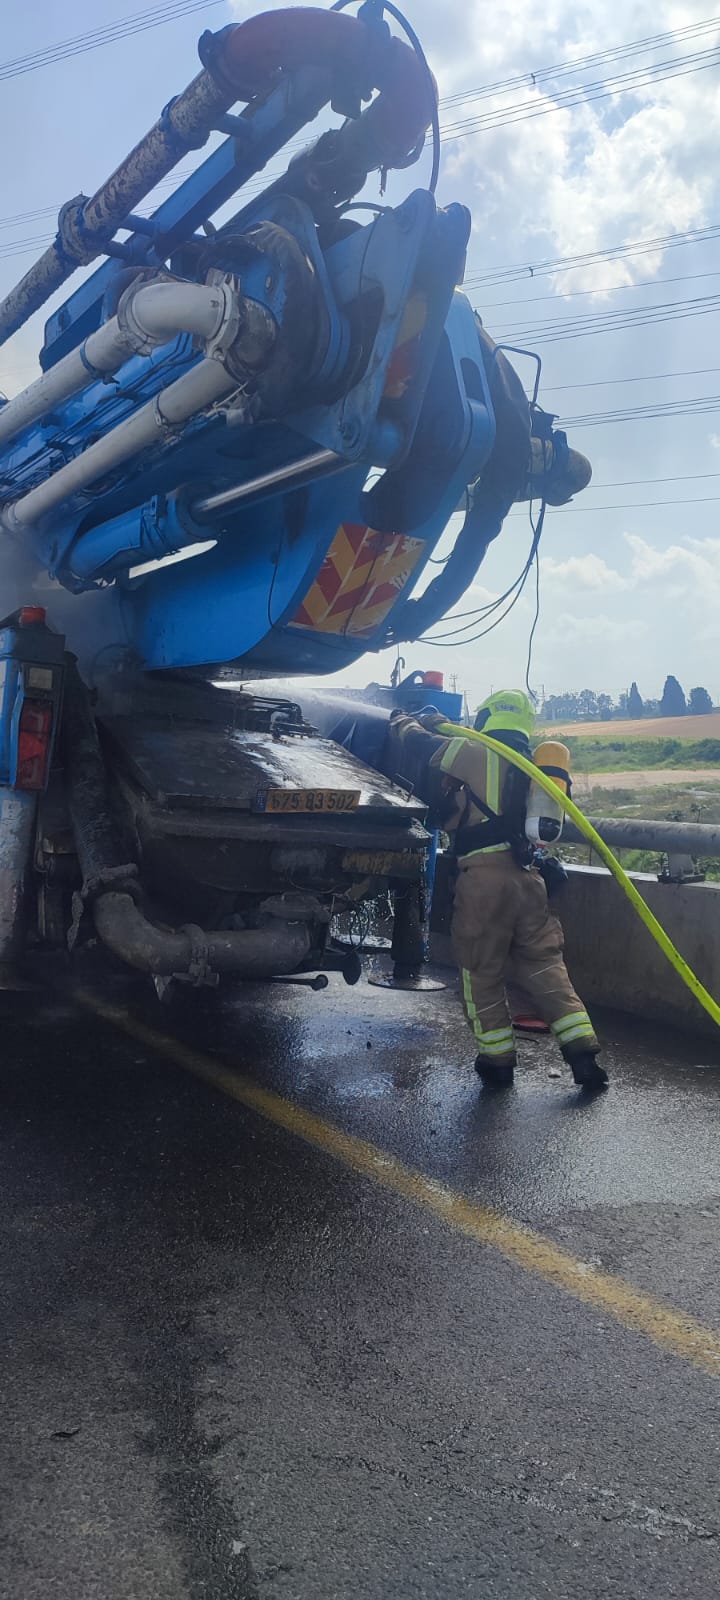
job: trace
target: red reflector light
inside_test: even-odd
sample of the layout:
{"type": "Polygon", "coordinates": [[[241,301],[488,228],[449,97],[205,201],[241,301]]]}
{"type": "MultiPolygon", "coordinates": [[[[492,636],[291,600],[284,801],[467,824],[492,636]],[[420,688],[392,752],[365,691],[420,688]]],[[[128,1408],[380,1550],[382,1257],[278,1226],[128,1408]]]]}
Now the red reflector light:
{"type": "Polygon", "coordinates": [[[18,622],[21,627],[29,626],[39,624],[45,624],[46,620],[46,612],[45,608],[38,606],[26,606],[19,609],[18,622]]]}
{"type": "Polygon", "coordinates": [[[436,671],[427,671],[423,673],[423,684],[427,687],[435,688],[442,691],[444,687],[444,673],[436,671]]]}
{"type": "Polygon", "coordinates": [[[20,716],[15,787],[20,790],[31,791],[44,789],[47,780],[52,730],[52,706],[42,701],[25,700],[20,716]]]}

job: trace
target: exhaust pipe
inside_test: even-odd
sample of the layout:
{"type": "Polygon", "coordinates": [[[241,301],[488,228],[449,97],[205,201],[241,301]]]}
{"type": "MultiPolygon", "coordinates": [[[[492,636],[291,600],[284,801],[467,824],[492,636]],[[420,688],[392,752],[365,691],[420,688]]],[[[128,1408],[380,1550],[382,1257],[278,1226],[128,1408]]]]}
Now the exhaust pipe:
{"type": "Polygon", "coordinates": [[[153,977],[185,976],[200,985],[216,973],[232,973],[247,979],[263,979],[293,973],[310,954],[313,941],[312,915],[323,915],[319,903],[306,900],[299,906],[293,905],[291,896],[286,906],[281,897],[259,908],[264,924],[254,930],[206,932],[195,925],[173,930],[159,928],[148,920],[129,894],[109,892],[96,899],[93,909],[96,930],[103,944],[128,965],[153,977]],[[306,920],[288,920],[304,911],[306,920]]]}
{"type": "Polygon", "coordinates": [[[85,906],[91,905],[97,933],[102,943],[126,964],[152,977],[185,977],[198,984],[210,981],[215,973],[234,973],[250,980],[294,973],[310,956],[319,928],[328,925],[329,913],[313,896],[299,894],[279,895],[260,904],[257,929],[206,931],[193,924],[179,929],[162,928],[151,922],[138,904],[137,868],[111,810],[107,775],[89,696],[73,658],[68,656],[63,724],[63,757],[74,838],[83,879],[83,890],[76,900],[70,943],[72,949],[85,906]]]}

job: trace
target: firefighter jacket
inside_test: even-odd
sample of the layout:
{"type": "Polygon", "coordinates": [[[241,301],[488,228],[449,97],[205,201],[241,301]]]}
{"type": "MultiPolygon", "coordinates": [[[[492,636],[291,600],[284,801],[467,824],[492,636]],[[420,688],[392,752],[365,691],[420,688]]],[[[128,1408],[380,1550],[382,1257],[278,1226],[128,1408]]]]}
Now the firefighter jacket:
{"type": "MultiPolygon", "coordinates": [[[[429,806],[429,824],[450,834],[455,854],[467,860],[492,852],[510,851],[525,865],[533,855],[526,841],[524,828],[528,780],[497,753],[460,734],[449,738],[434,731],[443,718],[427,715],[420,719],[410,716],[392,717],[390,728],[392,775],[403,779],[429,806]]],[[[506,735],[503,741],[530,756],[529,742],[520,735],[506,735]]]]}

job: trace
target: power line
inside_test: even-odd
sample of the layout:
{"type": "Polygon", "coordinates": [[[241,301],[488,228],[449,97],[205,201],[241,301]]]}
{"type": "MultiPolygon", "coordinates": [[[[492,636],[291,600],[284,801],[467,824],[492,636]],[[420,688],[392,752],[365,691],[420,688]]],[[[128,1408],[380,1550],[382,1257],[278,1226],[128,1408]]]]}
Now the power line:
{"type": "Polygon", "coordinates": [[[554,319],[550,323],[529,325],[520,329],[513,325],[499,336],[499,342],[508,341],[512,344],[531,341],[539,346],[595,335],[629,330],[713,314],[720,310],[720,295],[701,297],[693,297],[689,300],[646,305],[629,310],[591,314],[570,320],[554,319]]]}
{"type": "MultiPolygon", "coordinates": [[[[570,73],[581,72],[589,68],[705,36],[720,27],[720,18],[709,18],[666,32],[637,39],[580,57],[570,58],[545,68],[541,68],[471,89],[456,92],[441,99],[440,104],[451,107],[504,93],[518,87],[533,86],[545,79],[553,80],[570,73]]],[[[5,79],[29,72],[67,57],[93,50],[135,33],[159,26],[178,17],[220,3],[220,0],[166,0],[160,4],[40,49],[0,63],[0,78],[5,79]]]]}
{"type": "MultiPolygon", "coordinates": [[[[643,82],[662,81],[667,74],[661,72],[664,67],[678,67],[693,61],[698,63],[692,70],[720,64],[720,55],[717,48],[649,66],[560,92],[565,96],[539,111],[535,101],[527,101],[454,124],[446,125],[443,131],[445,139],[479,131],[481,124],[494,127],[505,125],[509,116],[515,122],[562,107],[568,95],[579,95],[587,100],[599,97],[593,92],[602,89],[605,95],[631,88],[629,81],[644,73],[643,82]]],[[[0,79],[62,57],[62,53],[71,54],[95,48],[131,33],[159,26],[179,15],[188,14],[205,6],[218,4],[220,0],[177,0],[177,4],[164,4],[33,54],[0,65],[0,79]]],[[[614,48],[574,62],[570,61],[520,77],[519,81],[534,81],[578,69],[584,65],[644,51],[672,39],[678,40],[709,31],[720,23],[720,19],[713,18],[669,34],[658,35],[614,48]]],[[[52,208],[41,208],[34,212],[21,213],[15,218],[0,219],[0,226],[52,214],[52,208]]],[[[481,97],[496,91],[490,84],[484,89],[464,92],[463,99],[481,97]]],[[[30,249],[30,241],[20,241],[11,253],[24,253],[30,249]]],[[[452,96],[440,104],[457,103],[458,97],[452,96]]],[[[302,148],[302,142],[288,146],[288,155],[295,148],[302,148]]],[[[263,178],[261,187],[271,178],[271,174],[263,178]]],[[[487,281],[486,274],[478,281],[487,281]]],[[[644,86],[633,82],[633,87],[644,86]]]]}
{"type": "Polygon", "coordinates": [[[443,133],[441,140],[443,144],[480,133],[534,119],[578,106],[583,106],[624,93],[633,93],[645,87],[719,66],[720,55],[713,51],[712,58],[695,65],[677,65],[678,70],[663,72],[648,72],[644,78],[638,78],[632,83],[621,84],[616,80],[608,80],[611,86],[603,89],[593,85],[566,92],[565,97],[554,100],[548,104],[539,105],[535,102],[527,102],[527,107],[534,106],[532,110],[525,107],[507,108],[507,113],[481,123],[478,119],[467,119],[467,125],[459,124],[455,129],[443,133]],[[588,92],[597,87],[597,92],[588,92]]]}
{"type": "Polygon", "coordinates": [[[516,87],[534,85],[544,78],[554,79],[569,72],[581,70],[630,55],[652,50],[687,38],[700,36],[717,28],[720,23],[720,18],[712,18],[693,24],[689,24],[684,28],[650,36],[592,54],[563,61],[553,66],[517,75],[471,90],[457,92],[453,95],[445,97],[441,104],[449,105],[460,104],[469,99],[484,98],[504,92],[516,87]]]}
{"type": "Polygon", "coordinates": [[[574,332],[577,328],[584,328],[590,324],[601,323],[614,324],[668,310],[672,311],[694,306],[713,308],[716,304],[720,304],[720,293],[705,295],[694,295],[685,300],[643,303],[637,306],[593,311],[583,310],[568,316],[561,316],[533,322],[510,322],[503,328],[503,337],[522,338],[526,332],[541,334],[567,330],[574,332]]]}
{"type": "Polygon", "coordinates": [[[710,473],[695,473],[666,477],[658,477],[629,480],[621,480],[588,484],[582,492],[586,493],[592,490],[638,485],[648,485],[690,481],[697,482],[720,477],[720,471],[710,473]]]}
{"type": "Polygon", "coordinates": [[[657,374],[643,375],[636,375],[562,385],[543,385],[543,394],[566,392],[573,390],[622,385],[630,383],[657,382],[689,376],[717,374],[720,370],[719,366],[700,369],[687,369],[657,374]]]}
{"type": "Polygon", "coordinates": [[[711,396],[699,397],[691,400],[650,403],[646,406],[622,409],[617,409],[563,418],[563,425],[568,428],[584,427],[619,422],[625,423],[646,420],[654,420],[715,413],[720,409],[720,394],[711,396]]]}
{"type": "Polygon", "coordinates": [[[171,0],[171,2],[154,7],[81,34],[31,53],[0,63],[0,81],[6,81],[50,64],[103,47],[108,44],[158,27],[182,17],[221,3],[223,0],[171,0]]]}
{"type": "Polygon", "coordinates": [[[496,282],[511,281],[517,278],[536,278],[561,274],[617,259],[657,252],[712,240],[720,236],[720,223],[639,240],[625,241],[596,250],[544,260],[535,263],[511,264],[490,269],[467,280],[466,287],[490,286],[496,282]]]}
{"type": "MultiPolygon", "coordinates": [[[[0,230],[21,224],[39,222],[47,217],[56,218],[60,208],[56,205],[49,205],[35,210],[13,214],[5,217],[0,217],[0,230]]],[[[178,167],[167,177],[161,180],[156,186],[152,193],[158,192],[162,189],[176,187],[178,183],[191,176],[195,169],[178,167]]]]}
{"type": "MultiPolygon", "coordinates": [[[[704,272],[683,274],[677,276],[640,279],[633,282],[575,291],[557,292],[545,295],[525,297],[502,302],[494,301],[483,301],[483,313],[499,308],[525,306],[531,307],[544,302],[551,302],[557,306],[566,300],[573,298],[583,298],[603,296],[620,292],[632,292],[644,287],[653,287],[657,285],[681,283],[711,278],[717,278],[720,274],[719,270],[709,270],[704,272]]],[[[472,280],[462,286],[466,289],[472,280]]]]}
{"type": "Polygon", "coordinates": [[[539,106],[537,99],[516,102],[507,107],[482,113],[442,126],[443,142],[490,128],[495,128],[568,107],[580,102],[586,103],[618,93],[628,93],[652,83],[706,69],[718,64],[718,45],[708,49],[669,59],[586,84],[575,85],[554,95],[551,106],[539,106]]]}
{"type": "MultiPolygon", "coordinates": [[[[570,506],[563,508],[556,508],[560,514],[575,514],[602,513],[611,511],[656,508],[670,509],[682,506],[713,503],[720,503],[720,496],[710,496],[698,498],[680,499],[671,501],[661,500],[656,501],[617,503],[600,506],[570,506]]],[[[523,515],[523,513],[511,513],[511,515],[523,515]]]]}

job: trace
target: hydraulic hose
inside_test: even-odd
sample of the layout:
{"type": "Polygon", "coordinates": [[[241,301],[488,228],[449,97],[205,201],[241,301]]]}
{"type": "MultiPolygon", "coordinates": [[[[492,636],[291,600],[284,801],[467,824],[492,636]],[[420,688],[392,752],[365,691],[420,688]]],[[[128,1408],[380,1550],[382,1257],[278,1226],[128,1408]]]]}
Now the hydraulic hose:
{"type": "Polygon", "coordinates": [[[708,992],[676,948],[610,849],[574,802],[562,792],[557,784],[532,762],[506,745],[485,734],[444,721],[433,726],[441,736],[452,738],[461,736],[482,744],[526,774],[557,802],[561,803],[564,810],[601,858],[612,874],[665,957],[694,996],[716,1024],[720,1027],[720,1006],[708,992]]]}

